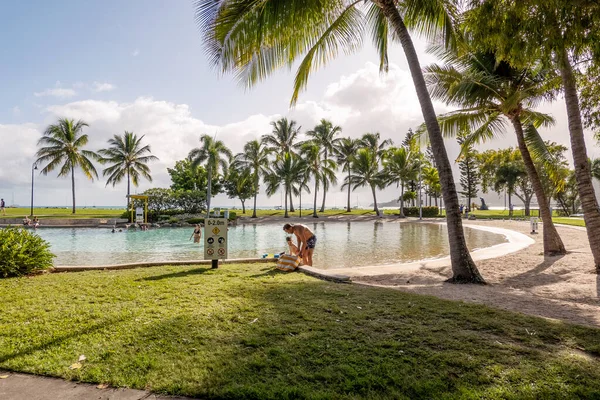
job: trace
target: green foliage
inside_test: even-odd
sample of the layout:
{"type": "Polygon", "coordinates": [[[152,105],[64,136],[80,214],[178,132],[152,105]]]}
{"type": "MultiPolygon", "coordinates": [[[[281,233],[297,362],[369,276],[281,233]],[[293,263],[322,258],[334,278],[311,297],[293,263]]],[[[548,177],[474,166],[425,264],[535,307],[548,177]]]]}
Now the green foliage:
{"type": "Polygon", "coordinates": [[[239,167],[236,165],[229,169],[228,173],[224,181],[225,192],[230,199],[236,198],[240,200],[245,210],[245,201],[253,197],[255,193],[254,186],[254,178],[250,169],[249,168],[239,167]]]}
{"type": "Polygon", "coordinates": [[[28,275],[32,273],[45,270],[52,267],[52,261],[55,256],[50,251],[50,245],[44,240],[37,235],[21,228],[9,227],[0,229],[0,278],[12,277],[28,275]]]}
{"type": "Polygon", "coordinates": [[[478,152],[473,147],[471,143],[465,143],[465,139],[466,135],[462,133],[459,137],[458,141],[462,148],[458,162],[460,174],[460,183],[463,189],[460,193],[467,198],[467,207],[471,209],[471,199],[477,197],[480,180],[478,156],[478,152]]]}
{"type": "MultiPolygon", "coordinates": [[[[182,190],[196,190],[205,191],[207,186],[207,176],[205,168],[201,165],[193,167],[191,159],[187,158],[182,160],[176,161],[174,168],[167,168],[167,172],[169,173],[172,183],[170,188],[177,191],[182,190]]],[[[221,182],[216,178],[212,183],[212,193],[218,193],[221,191],[221,182]]]]}
{"type": "Polygon", "coordinates": [[[174,217],[170,217],[168,221],[170,223],[178,223],[179,221],[179,219],[174,217]]]}
{"type": "MultiPolygon", "coordinates": [[[[423,218],[434,218],[439,216],[439,208],[434,206],[429,206],[425,207],[422,207],[422,214],[423,218]]],[[[405,216],[412,217],[419,217],[419,207],[404,207],[404,212],[405,216]]]]}
{"type": "Polygon", "coordinates": [[[190,218],[185,221],[189,224],[195,225],[198,224],[204,224],[204,218],[190,218]]]}

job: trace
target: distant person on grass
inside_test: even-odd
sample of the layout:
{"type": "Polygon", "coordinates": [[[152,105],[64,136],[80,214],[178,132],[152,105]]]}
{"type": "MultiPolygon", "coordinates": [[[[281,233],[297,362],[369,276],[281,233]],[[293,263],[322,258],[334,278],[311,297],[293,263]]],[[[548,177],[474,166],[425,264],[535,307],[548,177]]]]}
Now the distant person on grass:
{"type": "Polygon", "coordinates": [[[0,210],[2,213],[2,215],[6,215],[5,208],[5,202],[3,198],[1,199],[0,200],[0,210]]]}
{"type": "Polygon", "coordinates": [[[287,233],[291,234],[295,234],[297,238],[299,251],[298,256],[302,257],[304,265],[312,266],[312,258],[317,240],[316,236],[307,226],[300,224],[284,224],[283,230],[287,233]]]}

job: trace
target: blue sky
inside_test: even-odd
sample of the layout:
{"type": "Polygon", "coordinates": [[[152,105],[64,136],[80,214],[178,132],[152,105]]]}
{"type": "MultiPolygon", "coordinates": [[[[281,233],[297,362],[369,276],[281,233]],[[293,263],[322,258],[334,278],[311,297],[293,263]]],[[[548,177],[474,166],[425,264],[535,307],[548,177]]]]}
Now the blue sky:
{"type": "MultiPolygon", "coordinates": [[[[364,50],[352,56],[342,56],[325,68],[313,74],[295,109],[288,108],[294,74],[285,68],[247,92],[230,75],[222,76],[207,64],[199,32],[195,24],[192,0],[164,1],[153,0],[101,1],[33,1],[4,2],[0,18],[2,59],[0,66],[0,138],[4,146],[0,147],[0,196],[24,205],[29,204],[30,173],[37,141],[46,126],[61,117],[83,119],[89,123],[90,149],[102,148],[109,137],[127,130],[143,135],[161,161],[151,165],[154,183],[143,182],[136,190],[140,192],[150,187],[168,187],[169,179],[166,170],[198,144],[198,137],[204,133],[218,134],[235,152],[240,151],[244,143],[270,131],[269,123],[283,115],[296,119],[306,129],[312,128],[322,117],[342,126],[344,135],[357,137],[368,131],[380,131],[383,137],[400,142],[408,128],[415,128],[423,121],[401,48],[393,47],[390,53],[391,69],[389,75],[381,75],[376,68],[377,58],[366,37],[364,50]]],[[[93,183],[76,174],[78,205],[117,205],[123,203],[125,184],[106,188],[102,179],[93,183]]],[[[36,204],[63,205],[70,203],[70,185],[68,179],[58,179],[52,174],[36,177],[36,204]]],[[[545,132],[550,139],[569,145],[562,101],[541,108],[557,117],[557,126],[545,132]]],[[[432,62],[435,58],[425,53],[425,42],[415,39],[422,66],[432,62]]],[[[504,138],[486,145],[492,147],[514,145],[511,131],[504,138]]],[[[328,197],[330,205],[341,205],[344,194],[337,189],[328,197]]],[[[389,188],[377,197],[384,202],[397,197],[396,188],[389,188]]],[[[360,204],[369,204],[372,199],[368,190],[357,190],[360,204]]],[[[270,199],[261,194],[259,202],[265,205],[279,205],[279,196],[270,199]]],[[[457,145],[452,140],[448,144],[451,159],[457,155],[457,145]]],[[[217,199],[217,205],[236,203],[222,195],[217,199]]],[[[590,155],[600,155],[590,140],[590,155]]],[[[436,104],[437,112],[448,111],[447,106],[436,104]]]]}

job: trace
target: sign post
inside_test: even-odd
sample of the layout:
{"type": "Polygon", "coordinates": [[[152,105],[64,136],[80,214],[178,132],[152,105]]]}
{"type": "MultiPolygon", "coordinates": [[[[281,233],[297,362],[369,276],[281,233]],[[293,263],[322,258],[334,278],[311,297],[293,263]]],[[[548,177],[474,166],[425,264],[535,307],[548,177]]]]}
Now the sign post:
{"type": "Polygon", "coordinates": [[[205,218],[204,237],[204,260],[212,259],[212,268],[218,268],[218,259],[226,259],[228,254],[227,249],[228,235],[227,218],[205,218]]]}

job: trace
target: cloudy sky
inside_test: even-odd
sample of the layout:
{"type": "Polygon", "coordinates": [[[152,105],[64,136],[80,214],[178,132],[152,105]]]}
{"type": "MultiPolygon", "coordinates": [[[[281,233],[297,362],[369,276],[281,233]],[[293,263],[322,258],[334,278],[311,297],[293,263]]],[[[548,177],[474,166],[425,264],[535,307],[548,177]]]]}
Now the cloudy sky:
{"type": "MultiPolygon", "coordinates": [[[[89,2],[66,0],[58,2],[32,1],[5,3],[0,20],[4,29],[0,41],[3,57],[0,67],[0,195],[10,204],[29,205],[31,172],[37,141],[46,127],[61,117],[82,119],[91,125],[85,131],[90,137],[89,149],[95,150],[104,147],[107,139],[126,130],[142,135],[160,161],[151,164],[154,183],[143,182],[136,190],[140,192],[150,187],[169,187],[170,181],[166,169],[188,154],[203,133],[215,134],[235,152],[240,152],[245,142],[270,132],[270,122],[284,116],[295,119],[304,129],[310,129],[323,117],[343,127],[343,135],[354,137],[377,131],[399,144],[409,127],[415,129],[423,121],[401,48],[393,48],[390,55],[391,66],[388,75],[379,74],[375,52],[368,44],[358,54],[341,57],[312,76],[308,87],[293,110],[288,107],[292,89],[293,71],[283,70],[247,92],[230,76],[220,76],[208,65],[194,21],[193,1],[142,0],[89,2]]],[[[92,183],[76,173],[78,206],[103,206],[124,204],[126,184],[106,187],[104,179],[92,183]]],[[[70,180],[51,175],[35,177],[35,202],[40,206],[70,205],[70,180]]],[[[541,110],[553,114],[557,121],[556,127],[542,131],[547,138],[568,146],[569,142],[564,103],[560,101],[542,106],[541,110]]],[[[512,131],[481,148],[506,147],[515,144],[512,131]]],[[[343,206],[345,195],[336,187],[328,197],[328,206],[343,206]]],[[[352,200],[365,206],[372,202],[369,190],[358,190],[352,200]]],[[[425,51],[426,43],[416,39],[422,65],[436,61],[425,51]]],[[[268,197],[260,195],[259,205],[280,205],[280,196],[268,197]]],[[[600,150],[587,132],[588,151],[591,156],[600,156],[600,150]]],[[[395,187],[379,193],[378,199],[388,201],[397,196],[395,187]]],[[[240,204],[220,194],[215,203],[223,206],[240,204]]],[[[450,156],[453,160],[457,154],[456,143],[448,142],[450,156]]],[[[435,104],[438,112],[449,111],[443,104],[435,104]]]]}

